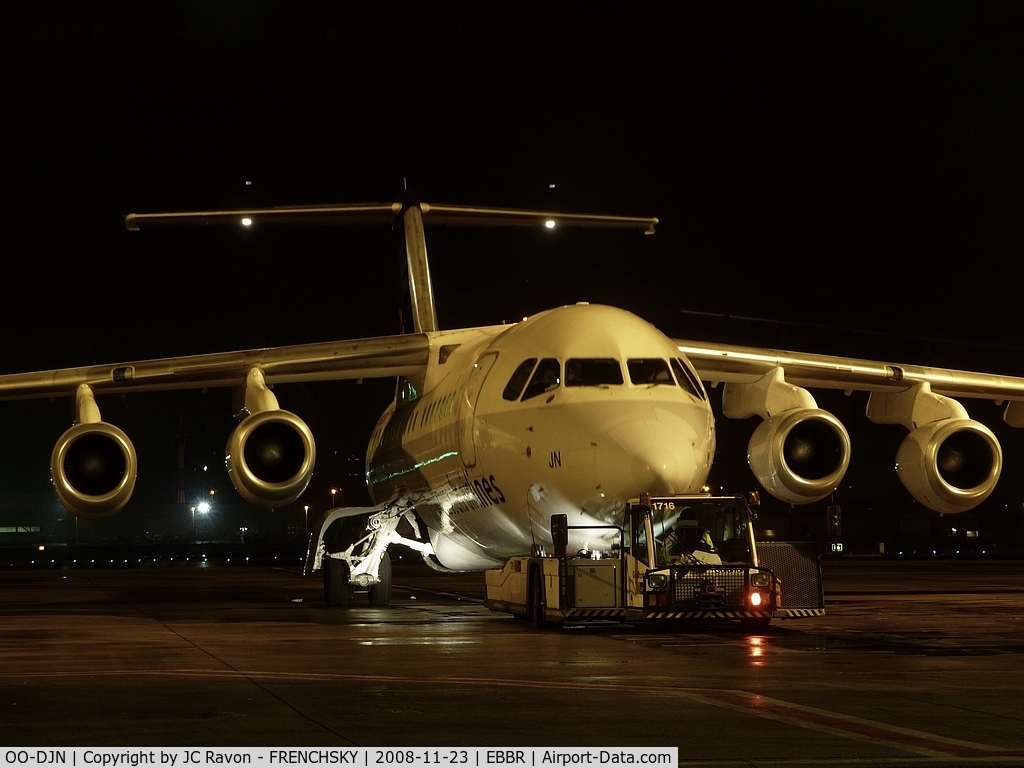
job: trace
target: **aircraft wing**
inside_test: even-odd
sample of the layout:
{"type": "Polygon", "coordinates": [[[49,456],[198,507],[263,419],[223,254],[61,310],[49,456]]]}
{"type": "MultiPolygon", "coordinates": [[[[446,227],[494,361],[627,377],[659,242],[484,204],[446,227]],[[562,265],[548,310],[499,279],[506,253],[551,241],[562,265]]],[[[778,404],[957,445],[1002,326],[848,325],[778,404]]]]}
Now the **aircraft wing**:
{"type": "Polygon", "coordinates": [[[412,375],[426,367],[429,345],[426,334],[401,335],[177,357],[35,372],[0,375],[0,400],[74,396],[80,385],[85,384],[100,394],[245,385],[248,373],[254,369],[261,371],[266,383],[352,379],[412,375]]]}
{"type": "Polygon", "coordinates": [[[684,340],[672,340],[691,362],[702,380],[714,383],[750,384],[766,376],[776,369],[784,371],[785,383],[805,387],[889,393],[905,391],[923,383],[934,393],[942,396],[988,399],[998,402],[1010,401],[1004,419],[1013,426],[1024,427],[1024,378],[974,372],[760,348],[684,340]]]}

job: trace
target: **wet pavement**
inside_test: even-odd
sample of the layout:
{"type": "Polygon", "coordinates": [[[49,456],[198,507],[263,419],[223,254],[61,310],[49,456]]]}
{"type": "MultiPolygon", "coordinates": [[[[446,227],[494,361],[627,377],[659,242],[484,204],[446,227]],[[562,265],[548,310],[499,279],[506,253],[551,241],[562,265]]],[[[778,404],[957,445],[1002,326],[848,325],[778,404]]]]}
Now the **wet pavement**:
{"type": "Polygon", "coordinates": [[[482,575],[438,575],[421,567],[397,566],[395,601],[390,608],[370,608],[358,594],[347,609],[324,607],[319,580],[303,580],[292,567],[168,565],[115,569],[0,570],[0,744],[31,746],[557,746],[679,746],[682,765],[1024,765],[1024,563],[865,560],[825,563],[826,617],[780,624],[754,636],[730,626],[625,627],[612,625],[541,630],[481,607],[482,575]]]}

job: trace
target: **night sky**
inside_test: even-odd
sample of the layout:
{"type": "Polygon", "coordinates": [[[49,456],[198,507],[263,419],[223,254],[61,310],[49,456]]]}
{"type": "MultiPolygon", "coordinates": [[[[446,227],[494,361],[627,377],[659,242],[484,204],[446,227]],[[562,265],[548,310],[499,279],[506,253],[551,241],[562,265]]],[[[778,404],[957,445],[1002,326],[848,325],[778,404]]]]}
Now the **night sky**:
{"type": "MultiPolygon", "coordinates": [[[[615,304],[639,313],[672,336],[1024,375],[1021,305],[1024,268],[1024,26],[1013,4],[885,3],[703,4],[599,15],[592,5],[563,9],[490,6],[486,15],[394,8],[356,14],[345,4],[226,3],[55,5],[7,16],[3,28],[5,300],[2,309],[5,372],[395,333],[404,299],[398,242],[388,229],[125,232],[121,217],[128,212],[397,199],[404,177],[423,201],[659,216],[658,234],[430,229],[427,236],[442,327],[494,324],[575,300],[615,304]]],[[[188,432],[191,463],[208,456],[222,475],[223,442],[233,425],[228,393],[191,393],[104,399],[103,415],[129,432],[141,454],[138,498],[172,502],[177,432],[188,432]]],[[[282,405],[305,416],[317,435],[321,458],[311,492],[320,496],[342,469],[340,457],[361,451],[394,383],[342,383],[279,388],[282,405]]],[[[0,493],[47,490],[50,448],[72,419],[71,403],[0,403],[0,493]]],[[[866,397],[822,394],[818,402],[845,420],[855,444],[849,480],[872,499],[905,494],[891,469],[902,428],[870,426],[862,414],[866,397]]],[[[1005,428],[994,405],[965,403],[1002,441],[1007,464],[994,504],[1024,499],[1024,435],[1005,428]]],[[[723,423],[715,479],[741,490],[754,484],[743,459],[752,423],[723,423]]]]}

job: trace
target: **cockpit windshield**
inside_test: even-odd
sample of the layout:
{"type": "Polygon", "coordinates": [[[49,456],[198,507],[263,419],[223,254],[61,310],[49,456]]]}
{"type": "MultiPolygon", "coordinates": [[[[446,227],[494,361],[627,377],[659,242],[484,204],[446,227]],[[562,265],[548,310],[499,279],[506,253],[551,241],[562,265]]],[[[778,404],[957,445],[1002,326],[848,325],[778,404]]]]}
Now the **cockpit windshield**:
{"type": "Polygon", "coordinates": [[[561,365],[557,359],[545,358],[540,361],[522,397],[523,402],[527,400],[557,388],[560,384],[561,365]]]}
{"type": "Polygon", "coordinates": [[[706,394],[701,384],[699,379],[689,366],[679,359],[673,358],[671,361],[672,368],[680,385],[696,397],[703,400],[707,399],[706,394]]]}
{"type": "Polygon", "coordinates": [[[662,359],[653,358],[649,359],[630,359],[626,362],[631,383],[635,385],[665,385],[674,386],[675,382],[670,372],[667,362],[662,359]]]}
{"type": "MultiPolygon", "coordinates": [[[[625,361],[630,382],[635,386],[679,385],[699,399],[707,399],[694,373],[678,359],[634,358],[625,361]]],[[[563,383],[561,362],[553,358],[546,358],[537,363],[537,358],[529,358],[521,363],[511,375],[502,393],[503,399],[510,401],[527,400],[557,388],[563,383]]],[[[564,363],[564,387],[601,387],[618,386],[624,383],[622,363],[614,358],[571,358],[564,363]]]]}
{"type": "Polygon", "coordinates": [[[537,358],[530,358],[521,363],[512,374],[503,392],[503,399],[510,401],[518,400],[537,362],[537,358]]]}
{"type": "Polygon", "coordinates": [[[566,387],[621,385],[623,381],[621,366],[618,360],[609,358],[587,359],[576,358],[567,360],[565,370],[565,383],[566,387]]]}

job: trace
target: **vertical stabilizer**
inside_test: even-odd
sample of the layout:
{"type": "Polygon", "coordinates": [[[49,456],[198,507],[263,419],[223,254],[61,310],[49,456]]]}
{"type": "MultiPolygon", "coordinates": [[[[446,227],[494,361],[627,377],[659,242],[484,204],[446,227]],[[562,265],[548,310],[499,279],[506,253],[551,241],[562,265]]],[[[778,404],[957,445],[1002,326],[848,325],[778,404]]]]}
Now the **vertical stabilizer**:
{"type": "Polygon", "coordinates": [[[426,247],[422,212],[418,203],[405,206],[402,214],[408,263],[408,271],[414,328],[414,332],[419,333],[439,330],[437,319],[426,247]]]}

